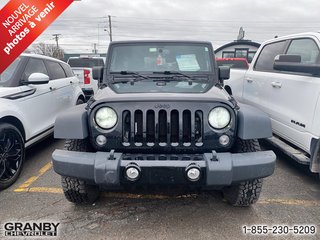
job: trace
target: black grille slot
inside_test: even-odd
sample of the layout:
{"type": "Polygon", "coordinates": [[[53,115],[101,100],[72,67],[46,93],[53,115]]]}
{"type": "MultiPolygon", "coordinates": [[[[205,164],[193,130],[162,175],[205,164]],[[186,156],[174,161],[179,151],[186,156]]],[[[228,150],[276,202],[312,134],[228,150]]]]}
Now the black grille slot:
{"type": "Polygon", "coordinates": [[[137,143],[142,143],[143,141],[143,114],[141,110],[136,110],[134,116],[134,141],[137,143]]]}
{"type": "Polygon", "coordinates": [[[204,113],[199,110],[194,111],[186,110],[165,110],[163,109],[159,110],[149,110],[146,111],[136,110],[131,111],[127,110],[123,111],[122,116],[122,142],[124,146],[146,146],[150,147],[155,146],[159,146],[188,147],[193,145],[198,147],[202,146],[204,139],[204,113]]]}
{"type": "Polygon", "coordinates": [[[203,115],[202,111],[199,111],[199,110],[195,112],[195,125],[194,123],[195,129],[195,143],[202,143],[203,141],[203,115]]]}
{"type": "Polygon", "coordinates": [[[159,111],[158,122],[158,127],[159,139],[159,143],[166,143],[167,141],[167,131],[168,133],[167,126],[167,112],[165,110],[161,110],[159,111]]]}
{"type": "Polygon", "coordinates": [[[179,112],[177,110],[173,110],[172,112],[171,110],[171,118],[170,116],[171,124],[171,137],[170,139],[171,143],[178,143],[179,141],[179,112]]]}
{"type": "Polygon", "coordinates": [[[183,142],[186,143],[190,143],[191,141],[191,112],[188,110],[184,110],[186,111],[183,111],[183,142]]]}
{"type": "Polygon", "coordinates": [[[131,115],[130,111],[127,111],[127,110],[123,112],[122,119],[123,124],[122,125],[122,140],[124,143],[128,143],[130,142],[131,128],[131,115]]]}
{"type": "Polygon", "coordinates": [[[146,126],[146,142],[149,143],[154,143],[155,141],[155,112],[153,110],[149,110],[147,111],[146,126]]]}

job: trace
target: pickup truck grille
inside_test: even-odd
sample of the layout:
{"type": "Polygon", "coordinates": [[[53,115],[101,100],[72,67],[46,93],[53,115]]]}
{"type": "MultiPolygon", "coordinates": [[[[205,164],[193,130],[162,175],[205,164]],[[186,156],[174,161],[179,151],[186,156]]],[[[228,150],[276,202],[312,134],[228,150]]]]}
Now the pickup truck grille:
{"type": "Polygon", "coordinates": [[[192,111],[187,109],[183,110],[166,110],[162,109],[160,110],[150,110],[144,111],[138,110],[132,111],[126,110],[122,112],[122,141],[125,146],[129,146],[133,145],[138,146],[171,146],[175,147],[182,146],[186,147],[193,146],[202,146],[203,142],[203,112],[199,110],[192,111]]]}

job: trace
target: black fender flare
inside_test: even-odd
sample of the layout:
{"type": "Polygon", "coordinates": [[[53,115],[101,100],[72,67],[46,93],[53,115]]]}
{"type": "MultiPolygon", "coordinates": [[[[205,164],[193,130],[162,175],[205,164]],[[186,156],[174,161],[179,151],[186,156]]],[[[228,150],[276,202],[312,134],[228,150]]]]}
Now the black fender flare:
{"type": "Polygon", "coordinates": [[[85,104],[81,104],[74,107],[70,109],[65,111],[57,116],[54,127],[54,137],[58,139],[84,139],[88,137],[89,136],[88,125],[88,114],[86,108],[85,110],[86,105],[85,104]]]}
{"type": "Polygon", "coordinates": [[[272,137],[272,129],[270,117],[265,113],[257,108],[245,104],[241,104],[239,103],[240,110],[239,108],[238,113],[238,127],[237,136],[242,139],[244,140],[255,139],[259,139],[272,137]]]}

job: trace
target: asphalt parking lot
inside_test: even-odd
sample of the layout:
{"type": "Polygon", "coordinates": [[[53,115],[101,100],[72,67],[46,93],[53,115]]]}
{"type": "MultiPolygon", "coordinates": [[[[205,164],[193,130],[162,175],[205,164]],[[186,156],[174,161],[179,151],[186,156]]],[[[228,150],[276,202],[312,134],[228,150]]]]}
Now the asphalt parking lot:
{"type": "MultiPolygon", "coordinates": [[[[12,187],[0,193],[0,205],[1,211],[0,224],[10,221],[53,221],[60,222],[59,239],[202,239],[320,239],[320,234],[304,236],[300,235],[276,235],[258,236],[243,233],[243,226],[262,225],[274,226],[279,225],[315,225],[320,233],[320,195],[319,180],[316,175],[310,174],[307,168],[301,167],[285,156],[278,153],[276,172],[273,176],[265,179],[262,194],[258,203],[248,208],[235,208],[223,201],[220,192],[187,192],[181,189],[168,190],[164,189],[149,191],[125,193],[118,192],[104,193],[96,204],[85,206],[75,206],[64,198],[60,185],[60,177],[54,173],[51,163],[51,154],[55,148],[63,148],[63,141],[57,141],[49,138],[27,150],[27,157],[22,175],[12,187]]],[[[265,143],[263,148],[270,148],[265,143]]]]}

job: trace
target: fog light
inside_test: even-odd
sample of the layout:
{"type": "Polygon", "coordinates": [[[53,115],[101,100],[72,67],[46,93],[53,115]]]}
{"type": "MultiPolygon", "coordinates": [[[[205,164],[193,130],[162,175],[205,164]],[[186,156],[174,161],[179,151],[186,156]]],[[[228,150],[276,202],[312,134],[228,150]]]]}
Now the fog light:
{"type": "Polygon", "coordinates": [[[106,144],[107,140],[105,136],[103,135],[98,135],[96,138],[96,143],[100,146],[104,146],[106,144]]]}
{"type": "Polygon", "coordinates": [[[222,146],[227,146],[230,142],[230,140],[229,136],[225,135],[222,135],[221,137],[220,135],[219,142],[222,146]]]}
{"type": "Polygon", "coordinates": [[[200,175],[201,173],[199,168],[195,167],[191,167],[189,168],[188,168],[187,172],[187,176],[190,181],[198,181],[200,179],[200,175]]]}
{"type": "Polygon", "coordinates": [[[141,172],[138,166],[134,165],[130,165],[126,167],[126,172],[125,170],[126,178],[130,181],[134,181],[138,180],[140,176],[140,172],[141,172]]]}

